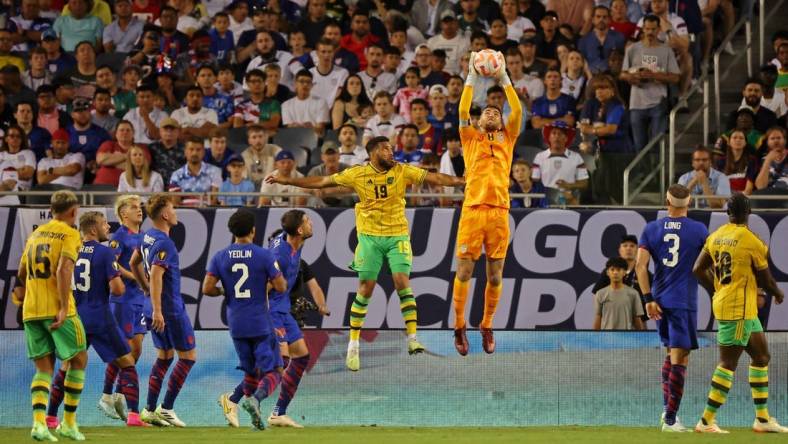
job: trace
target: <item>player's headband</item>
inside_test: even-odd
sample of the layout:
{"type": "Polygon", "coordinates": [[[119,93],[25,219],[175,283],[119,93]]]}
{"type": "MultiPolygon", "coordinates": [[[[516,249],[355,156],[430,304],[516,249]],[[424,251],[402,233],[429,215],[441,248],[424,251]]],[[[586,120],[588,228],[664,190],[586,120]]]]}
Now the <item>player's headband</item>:
{"type": "Polygon", "coordinates": [[[667,199],[671,206],[678,208],[684,208],[689,206],[690,196],[683,198],[678,198],[674,196],[668,191],[667,194],[667,199]]]}

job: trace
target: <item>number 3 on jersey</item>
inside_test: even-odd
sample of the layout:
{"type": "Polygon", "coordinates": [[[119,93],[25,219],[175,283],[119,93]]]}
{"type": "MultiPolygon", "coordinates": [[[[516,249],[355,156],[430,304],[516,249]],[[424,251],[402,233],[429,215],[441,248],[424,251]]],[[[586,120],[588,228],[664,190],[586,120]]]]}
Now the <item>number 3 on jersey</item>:
{"type": "Polygon", "coordinates": [[[668,233],[663,236],[663,241],[670,244],[667,252],[671,257],[665,257],[661,260],[663,264],[668,267],[674,267],[678,264],[679,256],[680,238],[677,234],[673,233],[668,233]]]}
{"type": "Polygon", "coordinates": [[[244,298],[251,298],[251,291],[248,289],[242,291],[242,287],[246,282],[249,276],[249,271],[247,265],[242,263],[237,263],[232,265],[231,271],[234,273],[240,271],[241,275],[238,279],[234,287],[234,294],[235,298],[239,299],[244,298]]]}

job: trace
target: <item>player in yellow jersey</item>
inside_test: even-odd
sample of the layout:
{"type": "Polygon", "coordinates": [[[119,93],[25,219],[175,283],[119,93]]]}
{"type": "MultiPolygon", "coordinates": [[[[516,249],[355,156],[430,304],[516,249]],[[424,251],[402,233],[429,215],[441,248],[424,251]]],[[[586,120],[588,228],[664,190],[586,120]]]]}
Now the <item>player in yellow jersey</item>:
{"type": "Polygon", "coordinates": [[[77,197],[70,191],[57,191],[51,197],[51,211],[54,219],[36,229],[28,239],[19,264],[18,277],[19,284],[24,287],[23,318],[28,357],[34,361],[36,370],[31,386],[33,417],[32,438],[43,441],[58,441],[47,429],[45,421],[51,379],[54,368],[55,356],[69,365],[64,382],[65,402],[63,423],[58,427],[59,435],[76,440],[84,440],[76,422],[76,411],[84,382],[84,370],[87,363],[86,338],[82,322],[77,314],[72,291],[72,282],[75,263],[81,243],[79,232],[74,228],[78,207],[77,197]]]}
{"type": "Polygon", "coordinates": [[[265,181],[307,188],[327,188],[340,186],[352,189],[358,194],[360,201],[355,207],[358,244],[351,267],[359,276],[359,287],[350,312],[350,324],[351,328],[346,363],[349,370],[356,371],[360,368],[359,347],[360,332],[382,263],[387,262],[400,300],[400,305],[408,336],[408,353],[415,354],[423,352],[424,348],[417,340],[417,314],[415,296],[410,286],[409,275],[411,269],[412,257],[408,223],[405,214],[405,194],[410,185],[461,186],[466,182],[463,178],[432,172],[394,161],[391,143],[386,137],[376,137],[367,142],[366,149],[370,160],[367,164],[354,166],[332,176],[319,176],[300,178],[269,175],[265,181]]]}
{"type": "Polygon", "coordinates": [[[473,65],[476,54],[471,52],[468,74],[459,104],[460,134],[466,168],[466,179],[467,183],[456,243],[458,261],[453,291],[455,319],[454,334],[454,345],[460,355],[465,356],[468,352],[468,342],[466,332],[465,309],[469,283],[476,262],[484,249],[486,256],[486,279],[484,312],[480,327],[483,348],[486,353],[494,353],[495,343],[492,331],[492,321],[501,295],[503,266],[509,243],[509,178],[515,143],[520,133],[522,110],[520,101],[503,65],[496,79],[503,88],[512,111],[505,123],[501,109],[490,105],[483,109],[476,128],[470,124],[470,110],[474,85],[478,79],[473,65]]]}
{"type": "Polygon", "coordinates": [[[709,433],[728,433],[716,424],[715,415],[726,399],[733,382],[735,370],[742,352],[746,351],[752,360],[749,370],[749,381],[756,412],[753,430],[757,432],[788,433],[788,428],[780,426],[774,418],[769,416],[767,405],[768,395],[768,365],[770,357],[766,337],[757,315],[758,286],[773,296],[777,304],[782,303],[784,296],[771,274],[768,267],[766,246],[747,226],[750,209],[749,199],[738,192],[728,200],[729,223],[721,227],[709,236],[702,252],[695,264],[693,272],[712,297],[714,315],[718,322],[718,342],[720,353],[720,361],[712,376],[711,388],[702,417],[694,429],[698,432],[709,433]]]}

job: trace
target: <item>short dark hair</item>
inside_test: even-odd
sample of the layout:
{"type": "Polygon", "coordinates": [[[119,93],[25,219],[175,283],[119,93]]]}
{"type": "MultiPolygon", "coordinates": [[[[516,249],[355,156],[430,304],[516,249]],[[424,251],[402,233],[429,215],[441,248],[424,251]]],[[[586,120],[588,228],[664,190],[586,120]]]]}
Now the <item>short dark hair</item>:
{"type": "Polygon", "coordinates": [[[424,107],[425,109],[429,110],[429,106],[426,100],[425,100],[421,98],[416,98],[412,100],[410,104],[412,110],[413,105],[420,105],[424,107]]]}
{"type": "Polygon", "coordinates": [[[638,238],[634,235],[633,235],[628,234],[623,236],[620,242],[620,244],[629,243],[633,243],[637,245],[639,242],[638,243],[638,238]]]}
{"type": "Polygon", "coordinates": [[[499,85],[494,85],[487,89],[486,95],[488,96],[495,93],[499,93],[503,94],[504,93],[504,89],[499,85]]]}
{"type": "Polygon", "coordinates": [[[92,42],[85,40],[78,42],[74,48],[74,49],[75,54],[79,49],[82,46],[86,44],[90,46],[94,53],[96,53],[96,49],[92,42]]]}
{"type": "Polygon", "coordinates": [[[198,67],[195,73],[197,76],[201,72],[206,69],[210,70],[215,76],[217,73],[216,69],[210,64],[208,63],[204,63],[198,67]]]}
{"type": "Polygon", "coordinates": [[[200,137],[196,136],[191,136],[186,140],[185,145],[185,146],[189,144],[190,143],[197,144],[204,148],[204,139],[200,137]]]}
{"type": "Polygon", "coordinates": [[[404,133],[404,131],[410,129],[414,130],[418,135],[419,130],[417,126],[414,124],[410,123],[410,124],[403,125],[400,129],[400,135],[404,133]]]}
{"type": "Polygon", "coordinates": [[[744,223],[751,212],[750,200],[742,192],[734,192],[727,202],[727,212],[733,222],[744,223]]]}
{"type": "Polygon", "coordinates": [[[626,270],[628,269],[628,264],[626,260],[620,257],[614,257],[609,259],[606,263],[606,269],[616,268],[626,270]]]}
{"type": "Polygon", "coordinates": [[[379,144],[389,142],[388,137],[382,136],[374,137],[368,141],[365,148],[368,154],[371,154],[374,150],[378,148],[379,144]]]}
{"type": "Polygon", "coordinates": [[[313,75],[312,74],[309,70],[303,69],[302,69],[296,74],[295,78],[297,79],[301,77],[308,77],[309,79],[313,79],[313,75]]]}
{"type": "Polygon", "coordinates": [[[647,22],[657,23],[659,26],[660,20],[661,19],[657,16],[653,14],[647,14],[643,19],[644,24],[647,22]]]}
{"type": "Polygon", "coordinates": [[[781,29],[775,32],[774,32],[771,38],[771,43],[773,44],[779,39],[788,39],[788,29],[781,29]]]}
{"type": "Polygon", "coordinates": [[[264,82],[267,78],[266,74],[261,70],[259,69],[253,69],[245,74],[244,79],[247,81],[254,77],[260,77],[264,82]]]}
{"type": "Polygon", "coordinates": [[[317,42],[315,46],[316,48],[321,45],[325,46],[329,46],[333,48],[334,49],[336,49],[338,45],[333,41],[326,38],[320,38],[317,42]]]}
{"type": "Polygon", "coordinates": [[[391,46],[389,46],[384,49],[384,55],[394,55],[401,56],[401,52],[397,47],[391,46]]]}
{"type": "Polygon", "coordinates": [[[746,88],[747,85],[752,84],[758,84],[763,89],[764,85],[760,78],[756,77],[749,77],[745,82],[742,88],[746,88]]]}
{"type": "Polygon", "coordinates": [[[136,91],[137,93],[146,92],[144,91],[150,92],[154,92],[156,89],[153,85],[147,82],[144,82],[137,86],[136,91]]]}
{"type": "Polygon", "coordinates": [[[110,70],[114,75],[115,73],[115,72],[113,68],[109,65],[107,64],[102,64],[98,66],[96,70],[96,73],[101,70],[107,69],[110,70]]]}
{"type": "Polygon", "coordinates": [[[255,213],[249,209],[241,208],[231,215],[228,221],[227,226],[229,230],[236,238],[249,236],[255,226],[255,213]]]}
{"type": "Polygon", "coordinates": [[[167,6],[163,6],[161,9],[160,15],[166,11],[168,11],[175,12],[177,15],[178,11],[178,10],[172,6],[166,5],[167,6]]]}
{"type": "Polygon", "coordinates": [[[223,11],[216,12],[212,20],[215,21],[216,18],[221,17],[228,18],[229,20],[229,15],[228,13],[223,11]]]}
{"type": "Polygon", "coordinates": [[[358,128],[354,125],[350,123],[344,123],[339,128],[338,127],[337,134],[341,132],[344,128],[351,128],[357,136],[358,134],[358,128]]]}
{"type": "Polygon", "coordinates": [[[15,104],[14,108],[14,113],[18,112],[19,107],[22,105],[26,105],[30,106],[31,110],[35,113],[36,108],[35,107],[32,102],[23,100],[15,104]]]}
{"type": "Polygon", "coordinates": [[[304,211],[295,209],[296,210],[290,210],[283,214],[281,220],[281,224],[284,231],[290,236],[294,236],[298,234],[298,229],[302,226],[305,213],[304,211]]]}
{"type": "Polygon", "coordinates": [[[202,90],[199,86],[195,85],[192,85],[187,88],[186,92],[187,96],[189,92],[193,91],[197,91],[201,94],[199,95],[204,95],[203,91],[202,90]]]}
{"type": "Polygon", "coordinates": [[[111,96],[111,92],[108,89],[104,88],[97,87],[94,92],[94,99],[97,95],[101,94],[105,94],[109,96],[111,96]]]}

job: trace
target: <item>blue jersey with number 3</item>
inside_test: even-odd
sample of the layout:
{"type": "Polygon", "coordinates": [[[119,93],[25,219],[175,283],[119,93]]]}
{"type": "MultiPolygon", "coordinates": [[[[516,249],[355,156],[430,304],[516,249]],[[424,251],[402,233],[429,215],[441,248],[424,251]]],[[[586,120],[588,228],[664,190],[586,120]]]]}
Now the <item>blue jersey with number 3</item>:
{"type": "Polygon", "coordinates": [[[291,304],[290,301],[290,293],[295,284],[300,268],[301,249],[293,250],[292,246],[287,242],[287,233],[282,233],[271,240],[269,247],[274,255],[279,265],[281,271],[287,282],[287,289],[281,293],[272,290],[270,298],[270,308],[272,312],[285,313],[290,313],[291,304]]]}
{"type": "Polygon", "coordinates": [[[692,272],[693,267],[697,258],[701,252],[708,234],[706,226],[701,223],[685,217],[676,218],[666,217],[647,224],[641,236],[640,247],[645,249],[650,253],[655,265],[654,277],[652,287],[652,292],[656,301],[661,307],[697,311],[697,293],[698,283],[692,272]]]}
{"type": "Polygon", "coordinates": [[[207,273],[218,278],[221,282],[226,296],[227,318],[232,338],[243,338],[263,336],[272,332],[272,326],[270,318],[267,297],[267,285],[270,281],[280,275],[279,267],[272,253],[265,249],[253,244],[233,244],[214,255],[209,263],[207,273]]]}
{"type": "Polygon", "coordinates": [[[109,312],[110,293],[109,286],[110,280],[120,275],[119,269],[115,260],[115,254],[113,250],[95,241],[86,241],[81,247],[75,264],[73,281],[74,289],[74,296],[78,313],[88,333],[100,333],[103,329],[108,328],[107,321],[113,318],[106,316],[109,312]]]}

